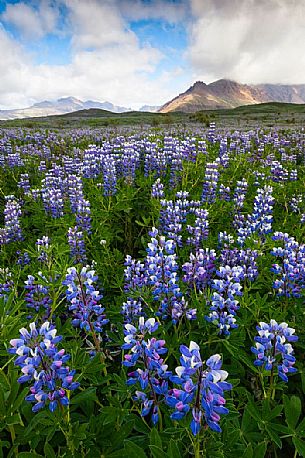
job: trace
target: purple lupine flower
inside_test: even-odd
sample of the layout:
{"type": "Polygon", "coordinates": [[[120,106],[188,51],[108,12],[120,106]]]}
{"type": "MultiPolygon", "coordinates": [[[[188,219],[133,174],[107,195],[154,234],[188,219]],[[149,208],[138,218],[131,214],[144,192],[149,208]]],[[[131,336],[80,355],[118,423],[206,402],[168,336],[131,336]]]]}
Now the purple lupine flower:
{"type": "Polygon", "coordinates": [[[187,229],[190,235],[187,239],[187,244],[192,245],[197,249],[199,249],[202,243],[202,241],[208,239],[209,229],[209,224],[208,220],[209,212],[206,210],[199,208],[195,208],[194,213],[196,218],[195,221],[194,226],[188,225],[187,229]]]}
{"type": "Polygon", "coordinates": [[[70,252],[71,258],[74,258],[75,264],[79,263],[83,264],[87,261],[86,255],[86,251],[84,237],[82,230],[77,226],[72,227],[74,228],[70,228],[69,227],[67,237],[68,239],[68,243],[70,247],[70,252]]]}
{"type": "Polygon", "coordinates": [[[20,218],[22,214],[20,202],[16,199],[14,195],[5,196],[4,220],[5,228],[4,226],[5,232],[6,243],[14,241],[18,241],[23,239],[21,227],[20,222],[20,218]]]}
{"type": "Polygon", "coordinates": [[[102,296],[99,291],[95,289],[94,283],[98,280],[94,270],[89,270],[88,266],[83,268],[79,271],[74,267],[68,268],[66,278],[62,283],[67,286],[66,297],[69,304],[69,310],[73,312],[73,316],[72,325],[83,329],[87,332],[95,332],[102,333],[104,326],[109,322],[104,312],[105,310],[100,303],[102,296]]]}
{"type": "Polygon", "coordinates": [[[16,264],[19,265],[23,266],[27,265],[31,263],[31,259],[29,253],[27,252],[22,253],[20,250],[17,250],[16,253],[18,255],[18,259],[16,260],[16,264]]]}
{"type": "Polygon", "coordinates": [[[221,266],[217,273],[219,279],[214,279],[211,287],[217,291],[212,294],[210,310],[212,313],[205,317],[206,320],[215,324],[216,324],[219,329],[219,334],[229,335],[231,329],[237,328],[235,316],[237,311],[239,308],[239,303],[236,299],[236,296],[242,295],[242,287],[240,282],[244,277],[243,269],[239,266],[232,267],[228,266],[221,266]]]}
{"type": "Polygon", "coordinates": [[[213,275],[214,276],[216,269],[215,265],[217,256],[215,251],[208,248],[197,250],[195,255],[191,252],[189,258],[189,262],[184,263],[182,267],[183,272],[185,273],[183,277],[183,281],[188,284],[192,288],[196,288],[200,293],[208,286],[210,286],[213,275]]]}
{"type": "Polygon", "coordinates": [[[23,190],[24,194],[27,195],[30,193],[30,186],[29,177],[28,173],[24,173],[20,175],[20,179],[18,183],[18,187],[23,190]]]}
{"type": "Polygon", "coordinates": [[[46,284],[48,280],[43,276],[41,272],[38,272],[38,279],[31,275],[28,275],[28,279],[24,282],[26,291],[25,298],[26,305],[37,313],[40,311],[42,307],[47,317],[50,311],[50,306],[52,301],[49,295],[49,288],[46,284]]]}
{"type": "Polygon", "coordinates": [[[61,218],[64,214],[64,194],[65,182],[63,174],[64,174],[63,170],[58,166],[54,166],[51,170],[46,173],[45,177],[42,181],[41,195],[43,203],[46,213],[48,213],[54,218],[61,218]]]}
{"type": "Polygon", "coordinates": [[[248,188],[248,184],[244,177],[241,181],[237,181],[236,187],[234,193],[233,200],[237,211],[241,210],[243,208],[247,190],[248,188]]]}
{"type": "Polygon", "coordinates": [[[0,299],[3,298],[6,302],[8,296],[11,292],[14,285],[14,280],[13,282],[12,274],[9,270],[8,268],[0,268],[0,299]]]}
{"type": "Polygon", "coordinates": [[[91,217],[90,202],[82,198],[78,200],[77,206],[75,214],[76,212],[76,225],[79,229],[79,230],[87,232],[89,235],[91,232],[91,217]]]}
{"type": "Polygon", "coordinates": [[[246,239],[250,237],[251,235],[256,233],[260,238],[264,239],[264,236],[272,231],[273,211],[274,199],[272,195],[273,188],[270,186],[266,186],[262,189],[258,189],[257,194],[254,200],[254,208],[252,214],[248,214],[247,219],[244,226],[238,229],[238,241],[242,246],[246,239]]]}
{"type": "Polygon", "coordinates": [[[230,249],[226,248],[221,251],[219,258],[220,264],[224,266],[230,266],[232,269],[236,266],[242,267],[243,271],[242,279],[248,279],[249,281],[253,281],[258,277],[258,272],[257,259],[259,255],[258,251],[250,249],[236,249],[238,248],[230,249]]]}
{"type": "Polygon", "coordinates": [[[174,240],[178,246],[182,246],[182,240],[181,236],[182,226],[186,219],[187,215],[191,212],[194,202],[191,202],[188,198],[189,193],[181,191],[176,194],[176,201],[163,199],[160,201],[161,205],[160,216],[160,223],[159,230],[161,234],[166,236],[170,239],[174,240]]]}
{"type": "Polygon", "coordinates": [[[167,240],[164,236],[160,236],[157,229],[152,228],[151,234],[151,241],[148,245],[147,251],[146,266],[147,285],[151,287],[151,289],[154,301],[160,302],[160,306],[157,315],[165,319],[170,316],[174,324],[184,316],[188,319],[192,320],[196,319],[196,310],[188,308],[188,304],[182,296],[178,281],[177,271],[179,267],[176,260],[178,256],[174,253],[176,245],[173,240],[167,240]]]}
{"type": "Polygon", "coordinates": [[[222,232],[219,232],[218,235],[218,243],[220,247],[228,248],[230,245],[234,244],[234,239],[232,235],[227,233],[226,231],[222,232]]]}
{"type": "Polygon", "coordinates": [[[160,199],[164,197],[164,186],[159,177],[153,184],[152,186],[151,195],[153,198],[160,199]]]}
{"type": "Polygon", "coordinates": [[[297,181],[298,179],[298,174],[297,169],[292,169],[290,172],[289,180],[292,181],[297,181]]]}
{"type": "Polygon", "coordinates": [[[111,196],[115,194],[117,190],[117,175],[115,161],[113,156],[109,154],[106,154],[103,158],[102,162],[103,176],[103,185],[104,195],[107,196],[111,196]]]}
{"type": "Polygon", "coordinates": [[[125,342],[122,346],[122,350],[129,350],[128,354],[124,355],[123,365],[129,368],[139,366],[136,370],[128,373],[127,385],[130,386],[136,384],[140,385],[141,391],[136,391],[133,399],[141,402],[142,406],[141,414],[143,417],[151,414],[153,425],[158,422],[160,413],[159,406],[164,400],[168,390],[168,379],[171,374],[168,370],[168,366],[164,362],[161,356],[167,352],[164,340],[158,340],[154,337],[146,338],[147,334],[151,334],[158,329],[158,324],[153,317],[146,320],[141,316],[137,327],[131,324],[125,324],[124,337],[125,342]]]}
{"type": "Polygon", "coordinates": [[[204,202],[211,203],[215,202],[216,198],[216,191],[219,177],[219,173],[218,169],[220,164],[219,160],[214,162],[206,164],[206,168],[204,181],[202,194],[201,199],[204,202]]]}
{"type": "Polygon", "coordinates": [[[20,367],[23,375],[19,377],[18,383],[35,382],[30,388],[30,394],[24,399],[35,404],[32,409],[35,413],[47,405],[52,413],[59,404],[66,406],[69,402],[67,395],[67,390],[73,390],[79,387],[79,383],[72,381],[76,371],[71,370],[66,364],[70,356],[66,354],[64,349],[58,350],[57,345],[63,337],[57,335],[57,330],[48,322],[46,322],[37,330],[35,323],[30,323],[29,330],[25,328],[20,329],[20,338],[10,340],[12,347],[8,349],[9,353],[18,355],[14,364],[20,367]]]}
{"type": "Polygon", "coordinates": [[[137,289],[141,289],[147,282],[147,278],[145,274],[145,265],[139,261],[137,261],[127,254],[124,265],[126,266],[124,272],[124,276],[125,282],[124,287],[125,291],[129,292],[137,289]]]}
{"type": "Polygon", "coordinates": [[[284,168],[282,164],[278,161],[273,160],[271,163],[270,176],[273,182],[284,182],[288,180],[288,170],[284,168]]]}
{"type": "Polygon", "coordinates": [[[274,280],[272,287],[276,290],[277,296],[296,297],[301,297],[302,290],[305,289],[305,244],[300,244],[292,237],[287,234],[276,232],[272,238],[274,240],[284,241],[284,248],[280,247],[274,247],[271,254],[281,259],[281,264],[277,263],[273,264],[270,271],[279,277],[274,280]]]}
{"type": "Polygon", "coordinates": [[[225,200],[223,201],[229,202],[231,199],[231,194],[230,196],[231,191],[230,187],[223,185],[225,184],[220,184],[218,192],[219,198],[221,200],[225,200]]]}
{"type": "Polygon", "coordinates": [[[43,263],[47,263],[49,258],[48,257],[48,252],[50,245],[50,238],[47,236],[43,236],[42,239],[37,239],[36,244],[37,250],[39,254],[39,255],[37,258],[37,260],[43,263]]]}
{"type": "Polygon", "coordinates": [[[204,363],[201,358],[199,346],[195,342],[191,341],[188,349],[184,344],[180,346],[181,355],[180,360],[181,365],[175,369],[176,375],[170,377],[170,380],[179,385],[181,389],[170,389],[166,397],[166,403],[175,410],[171,417],[174,420],[181,420],[191,409],[192,415],[192,420],[190,425],[193,436],[198,434],[204,422],[214,431],[221,432],[219,424],[221,414],[227,414],[229,410],[224,407],[226,401],[223,395],[225,390],[229,390],[233,387],[225,381],[228,377],[228,373],[221,369],[222,363],[220,355],[216,354],[210,357],[206,362],[206,367],[204,367],[204,363]]]}
{"type": "Polygon", "coordinates": [[[121,310],[121,314],[123,315],[125,324],[126,323],[133,323],[138,320],[139,316],[145,316],[145,313],[143,309],[143,305],[141,299],[139,299],[127,298],[126,302],[123,302],[123,304],[121,310]]]}
{"type": "Polygon", "coordinates": [[[272,371],[277,368],[279,377],[285,382],[288,382],[288,374],[297,372],[297,369],[293,367],[296,360],[293,355],[294,351],[290,342],[294,342],[298,340],[298,336],[294,335],[295,329],[289,327],[285,322],[278,324],[275,320],[271,320],[270,323],[260,322],[256,328],[259,335],[254,338],[255,342],[256,342],[255,347],[251,347],[251,351],[256,355],[255,365],[263,368],[268,371],[272,371]]]}

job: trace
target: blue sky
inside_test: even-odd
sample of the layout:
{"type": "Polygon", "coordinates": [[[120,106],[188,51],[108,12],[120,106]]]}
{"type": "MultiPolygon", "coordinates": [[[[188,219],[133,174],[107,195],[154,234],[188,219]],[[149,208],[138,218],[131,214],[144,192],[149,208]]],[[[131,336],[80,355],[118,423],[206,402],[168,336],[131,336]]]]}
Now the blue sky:
{"type": "Polygon", "coordinates": [[[305,83],[305,59],[303,49],[305,38],[305,0],[8,0],[0,0],[0,108],[10,108],[26,106],[37,101],[71,95],[83,99],[107,100],[120,105],[137,108],[144,104],[160,105],[188,88],[190,84],[199,79],[208,82],[221,78],[228,78],[251,83],[305,83]]]}

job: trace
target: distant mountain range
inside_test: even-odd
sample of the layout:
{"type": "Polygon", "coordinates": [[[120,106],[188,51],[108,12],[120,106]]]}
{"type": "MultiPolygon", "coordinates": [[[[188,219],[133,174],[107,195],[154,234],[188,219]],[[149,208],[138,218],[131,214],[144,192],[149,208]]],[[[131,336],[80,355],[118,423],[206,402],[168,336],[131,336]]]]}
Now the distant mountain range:
{"type": "MultiPolygon", "coordinates": [[[[43,101],[26,108],[20,109],[4,110],[0,110],[0,120],[6,120],[36,117],[42,117],[54,115],[60,115],[81,110],[91,109],[91,108],[107,110],[116,113],[122,113],[130,111],[133,109],[114,105],[108,101],[102,102],[88,100],[84,102],[74,97],[66,97],[53,101],[43,101]]],[[[153,107],[145,105],[138,111],[146,111],[155,112],[161,107],[153,107]]]]}
{"type": "MultiPolygon", "coordinates": [[[[263,103],[273,102],[305,104],[305,84],[294,85],[272,84],[261,84],[257,85],[243,84],[226,79],[221,79],[209,84],[198,81],[183,93],[161,106],[155,106],[145,105],[138,110],[141,112],[156,112],[165,113],[179,111],[187,113],[191,113],[202,110],[228,109],[246,105],[251,105],[263,103]]],[[[123,113],[134,111],[130,108],[115,105],[107,101],[101,102],[89,100],[82,101],[74,97],[64,97],[54,101],[44,101],[36,103],[29,107],[21,109],[0,110],[0,120],[7,120],[36,117],[44,117],[54,115],[60,115],[74,112],[82,110],[97,109],[106,110],[115,113],[123,113]]]]}
{"type": "Polygon", "coordinates": [[[271,84],[248,85],[225,79],[221,79],[212,83],[208,84],[198,81],[187,90],[162,106],[158,112],[165,113],[179,111],[190,113],[195,112],[200,110],[234,108],[239,106],[256,104],[270,102],[275,102],[305,104],[305,84],[295,85],[271,84]]]}

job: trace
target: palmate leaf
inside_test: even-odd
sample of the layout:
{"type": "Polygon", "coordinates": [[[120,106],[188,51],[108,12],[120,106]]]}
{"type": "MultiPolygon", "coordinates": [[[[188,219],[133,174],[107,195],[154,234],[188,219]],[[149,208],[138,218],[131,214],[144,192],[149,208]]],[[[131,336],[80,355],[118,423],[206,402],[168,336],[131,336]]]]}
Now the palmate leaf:
{"type": "Polygon", "coordinates": [[[257,373],[259,372],[257,368],[253,365],[253,360],[248,356],[246,352],[244,352],[241,348],[233,346],[228,340],[224,340],[223,343],[229,352],[233,357],[235,359],[241,362],[250,369],[253,373],[257,373]]]}
{"type": "Polygon", "coordinates": [[[143,449],[133,442],[129,440],[127,441],[125,441],[124,447],[125,457],[128,458],[147,458],[147,456],[143,449]]]}
{"type": "Polygon", "coordinates": [[[289,396],[284,395],[283,397],[285,416],[286,422],[289,427],[292,430],[294,430],[298,422],[301,412],[301,401],[299,397],[295,396],[291,396],[291,398],[287,397],[289,396]]]}

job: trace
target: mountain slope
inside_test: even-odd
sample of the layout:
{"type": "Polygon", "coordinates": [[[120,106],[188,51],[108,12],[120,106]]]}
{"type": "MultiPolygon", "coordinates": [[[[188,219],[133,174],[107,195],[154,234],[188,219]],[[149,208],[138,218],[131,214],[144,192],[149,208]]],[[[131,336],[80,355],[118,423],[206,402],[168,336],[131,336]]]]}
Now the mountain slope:
{"type": "Polygon", "coordinates": [[[165,113],[174,111],[195,112],[200,110],[234,108],[239,106],[248,105],[271,102],[294,103],[305,103],[305,85],[283,85],[267,84],[253,85],[241,84],[230,80],[222,79],[209,84],[198,81],[187,90],[162,106],[158,112],[165,113]]]}
{"type": "Polygon", "coordinates": [[[46,100],[35,104],[27,108],[10,110],[0,110],[0,119],[3,120],[17,119],[33,117],[43,117],[53,115],[60,115],[73,112],[80,110],[84,110],[93,108],[107,110],[116,113],[121,113],[130,111],[130,108],[116,106],[109,102],[100,102],[88,100],[84,102],[74,97],[63,97],[54,102],[46,100]]]}

